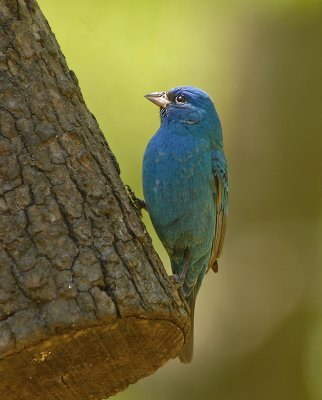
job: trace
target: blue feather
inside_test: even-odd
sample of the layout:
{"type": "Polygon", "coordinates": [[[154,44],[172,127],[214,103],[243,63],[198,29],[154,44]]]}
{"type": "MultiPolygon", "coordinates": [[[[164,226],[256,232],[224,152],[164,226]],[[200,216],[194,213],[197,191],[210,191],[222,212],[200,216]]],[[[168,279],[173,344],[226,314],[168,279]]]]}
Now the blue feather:
{"type": "MultiPolygon", "coordinates": [[[[195,300],[206,271],[216,263],[222,246],[225,222],[228,209],[228,190],[227,165],[223,150],[222,130],[219,118],[211,99],[204,91],[191,86],[183,86],[172,89],[168,92],[153,93],[145,96],[160,107],[161,124],[159,129],[149,142],[144,155],[143,166],[143,189],[148,211],[155,229],[169,255],[173,273],[178,276],[182,273],[185,263],[185,250],[189,248],[189,266],[183,282],[183,292],[190,305],[192,318],[195,300]]],[[[184,362],[189,362],[192,357],[192,333],[179,358],[184,362]]]]}

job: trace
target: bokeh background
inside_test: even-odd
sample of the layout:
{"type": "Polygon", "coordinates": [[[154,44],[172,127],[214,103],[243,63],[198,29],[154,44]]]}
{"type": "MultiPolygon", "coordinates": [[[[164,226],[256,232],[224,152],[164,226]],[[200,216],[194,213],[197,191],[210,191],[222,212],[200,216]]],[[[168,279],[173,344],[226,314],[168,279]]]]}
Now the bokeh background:
{"type": "MultiPolygon", "coordinates": [[[[322,400],[322,181],[322,2],[318,0],[172,1],[138,0],[39,0],[39,4],[53,29],[71,68],[78,76],[86,103],[96,117],[121,167],[123,181],[130,185],[137,195],[142,196],[141,167],[144,148],[159,124],[158,109],[144,99],[143,94],[184,84],[199,86],[212,96],[222,120],[226,152],[229,162],[230,196],[229,224],[219,274],[209,273],[200,292],[196,307],[195,352],[193,363],[189,366],[182,365],[176,360],[170,361],[152,376],[137,383],[116,396],[117,400],[154,399],[287,400],[322,400]]],[[[168,259],[146,215],[145,221],[158,252],[168,267],[168,259]]]]}

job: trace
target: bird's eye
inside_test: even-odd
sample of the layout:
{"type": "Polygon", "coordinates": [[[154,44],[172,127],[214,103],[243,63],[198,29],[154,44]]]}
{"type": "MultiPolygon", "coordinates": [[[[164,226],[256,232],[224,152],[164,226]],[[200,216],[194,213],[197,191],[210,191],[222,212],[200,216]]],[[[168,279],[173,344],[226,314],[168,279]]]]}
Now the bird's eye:
{"type": "Polygon", "coordinates": [[[186,101],[186,100],[185,96],[184,96],[180,94],[181,95],[176,96],[175,100],[177,104],[178,103],[185,103],[186,101]]]}

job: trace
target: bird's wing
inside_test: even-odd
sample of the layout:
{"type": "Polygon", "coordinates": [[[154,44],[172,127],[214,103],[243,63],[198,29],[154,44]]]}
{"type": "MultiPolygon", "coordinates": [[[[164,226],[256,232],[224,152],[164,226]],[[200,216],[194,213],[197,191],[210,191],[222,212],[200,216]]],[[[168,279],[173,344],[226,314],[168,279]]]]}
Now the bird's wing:
{"type": "Polygon", "coordinates": [[[227,214],[228,212],[228,186],[227,163],[223,152],[219,150],[215,150],[212,154],[212,159],[213,185],[213,189],[215,209],[215,225],[214,236],[210,260],[208,266],[208,271],[211,267],[216,273],[218,270],[217,260],[221,253],[225,235],[227,214]]]}

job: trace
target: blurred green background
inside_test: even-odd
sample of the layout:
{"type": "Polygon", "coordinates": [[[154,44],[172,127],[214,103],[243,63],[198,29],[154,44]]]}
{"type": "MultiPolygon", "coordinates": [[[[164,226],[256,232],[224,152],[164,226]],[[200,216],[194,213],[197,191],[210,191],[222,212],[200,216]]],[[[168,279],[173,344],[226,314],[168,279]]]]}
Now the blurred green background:
{"type": "MultiPolygon", "coordinates": [[[[229,161],[230,197],[229,224],[219,274],[209,273],[200,292],[196,307],[195,352],[193,363],[189,366],[182,365],[176,360],[171,361],[152,376],[141,381],[116,396],[117,400],[154,399],[287,400],[322,400],[322,216],[322,2],[306,0],[185,1],[125,0],[38,0],[60,44],[70,67],[78,76],[86,103],[96,117],[121,167],[123,181],[130,185],[138,195],[142,197],[141,166],[144,148],[159,124],[158,109],[142,97],[146,93],[184,84],[199,86],[213,97],[223,125],[226,153],[229,161]]],[[[145,222],[165,265],[170,265],[146,215],[145,222]]]]}

